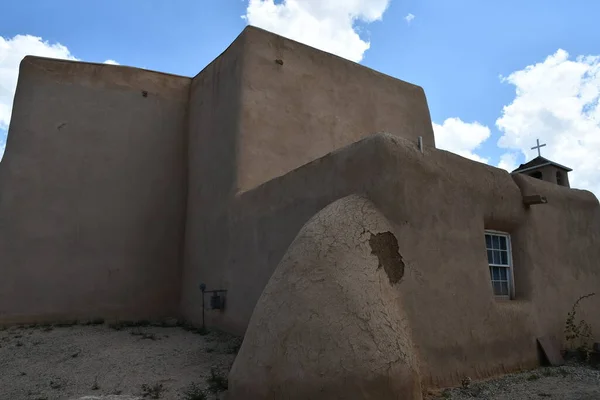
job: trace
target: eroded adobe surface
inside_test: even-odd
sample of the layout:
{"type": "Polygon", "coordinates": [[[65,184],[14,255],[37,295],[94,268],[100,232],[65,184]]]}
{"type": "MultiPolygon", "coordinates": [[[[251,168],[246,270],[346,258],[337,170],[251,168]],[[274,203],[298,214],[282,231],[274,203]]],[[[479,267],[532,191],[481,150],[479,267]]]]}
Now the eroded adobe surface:
{"type": "Polygon", "coordinates": [[[398,296],[403,265],[391,226],[369,201],[359,196],[351,196],[335,202],[314,216],[302,229],[286,253],[267,285],[255,309],[242,346],[230,374],[230,397],[236,399],[340,399],[359,398],[364,399],[413,398],[421,392],[417,362],[402,302],[398,296]]]}

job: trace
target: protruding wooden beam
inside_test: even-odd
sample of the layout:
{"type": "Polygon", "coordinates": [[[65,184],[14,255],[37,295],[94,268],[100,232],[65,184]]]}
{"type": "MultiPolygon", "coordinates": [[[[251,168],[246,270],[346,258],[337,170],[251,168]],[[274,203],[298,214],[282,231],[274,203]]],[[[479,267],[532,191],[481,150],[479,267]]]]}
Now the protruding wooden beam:
{"type": "Polygon", "coordinates": [[[542,204],[546,204],[548,199],[544,196],[540,195],[529,195],[527,196],[523,196],[523,201],[524,205],[528,207],[532,205],[542,204]]]}

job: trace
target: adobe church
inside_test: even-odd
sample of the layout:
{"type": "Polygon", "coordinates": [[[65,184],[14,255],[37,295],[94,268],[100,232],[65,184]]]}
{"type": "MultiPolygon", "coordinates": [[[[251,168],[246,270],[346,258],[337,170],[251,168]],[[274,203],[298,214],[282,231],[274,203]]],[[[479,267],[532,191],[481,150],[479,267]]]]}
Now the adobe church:
{"type": "MultiPolygon", "coordinates": [[[[134,320],[176,317],[218,328],[246,336],[229,376],[231,399],[421,399],[424,390],[460,384],[465,375],[477,380],[539,365],[537,338],[550,335],[562,342],[566,315],[579,297],[600,289],[600,206],[593,193],[568,188],[568,169],[540,156],[510,173],[437,149],[424,89],[254,27],[247,27],[227,49],[193,79],[128,67],[26,57],[21,64],[5,155],[0,166],[0,324],[13,324],[96,318],[134,320]],[[203,312],[201,283],[207,292],[217,290],[221,299],[203,312]]],[[[600,333],[600,295],[582,301],[579,315],[600,333]]]]}

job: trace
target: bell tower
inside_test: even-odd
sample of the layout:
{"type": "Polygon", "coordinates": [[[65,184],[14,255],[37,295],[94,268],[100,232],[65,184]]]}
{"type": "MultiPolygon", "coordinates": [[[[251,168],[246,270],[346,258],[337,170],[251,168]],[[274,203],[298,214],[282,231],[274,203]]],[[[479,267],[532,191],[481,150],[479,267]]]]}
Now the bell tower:
{"type": "Polygon", "coordinates": [[[532,160],[524,164],[521,164],[518,168],[511,172],[513,174],[518,173],[527,175],[535,178],[562,186],[570,188],[568,173],[572,171],[572,169],[549,160],[541,156],[540,148],[546,146],[546,144],[540,144],[539,139],[537,141],[537,145],[531,148],[538,150],[538,156],[532,160]]]}

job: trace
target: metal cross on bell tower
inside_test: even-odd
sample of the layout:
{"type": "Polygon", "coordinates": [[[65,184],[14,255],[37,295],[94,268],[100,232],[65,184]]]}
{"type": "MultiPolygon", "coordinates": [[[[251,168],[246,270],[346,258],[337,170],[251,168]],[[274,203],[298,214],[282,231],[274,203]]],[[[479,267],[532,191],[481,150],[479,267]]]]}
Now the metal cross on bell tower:
{"type": "Polygon", "coordinates": [[[547,145],[545,144],[540,144],[539,139],[536,139],[537,145],[531,148],[533,150],[537,149],[538,153],[538,156],[541,156],[541,150],[540,152],[541,147],[543,147],[547,145]]]}

